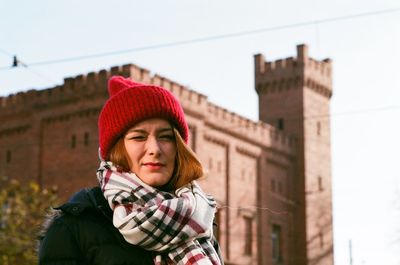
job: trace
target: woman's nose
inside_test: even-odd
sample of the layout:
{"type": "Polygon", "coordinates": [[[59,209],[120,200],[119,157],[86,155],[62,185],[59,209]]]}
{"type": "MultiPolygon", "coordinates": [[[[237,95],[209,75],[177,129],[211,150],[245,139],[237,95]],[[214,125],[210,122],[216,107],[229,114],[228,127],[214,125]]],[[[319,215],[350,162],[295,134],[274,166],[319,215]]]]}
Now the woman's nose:
{"type": "Polygon", "coordinates": [[[152,155],[159,155],[161,152],[160,146],[158,141],[156,137],[148,137],[146,144],[147,152],[152,155]]]}

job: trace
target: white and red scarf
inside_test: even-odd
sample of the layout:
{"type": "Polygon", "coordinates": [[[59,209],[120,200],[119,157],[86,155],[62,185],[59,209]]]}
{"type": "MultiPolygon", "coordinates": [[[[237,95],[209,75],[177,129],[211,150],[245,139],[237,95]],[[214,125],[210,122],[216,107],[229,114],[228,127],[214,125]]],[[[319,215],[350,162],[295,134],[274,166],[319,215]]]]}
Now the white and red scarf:
{"type": "Polygon", "coordinates": [[[118,229],[127,242],[157,253],[154,259],[155,265],[173,264],[186,265],[190,264],[207,265],[219,265],[224,264],[213,246],[213,235],[212,226],[216,208],[216,202],[212,197],[205,195],[198,185],[193,182],[173,192],[166,192],[158,190],[144,183],[134,173],[120,172],[108,161],[101,161],[97,174],[104,195],[113,211],[113,224],[118,229]]]}

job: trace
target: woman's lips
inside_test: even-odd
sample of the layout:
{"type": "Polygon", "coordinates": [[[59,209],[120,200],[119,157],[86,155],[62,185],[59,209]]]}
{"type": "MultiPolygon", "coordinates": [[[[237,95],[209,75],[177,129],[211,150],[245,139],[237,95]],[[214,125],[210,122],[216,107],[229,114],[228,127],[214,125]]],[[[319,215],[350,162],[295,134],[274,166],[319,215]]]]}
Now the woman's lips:
{"type": "Polygon", "coordinates": [[[164,166],[165,165],[161,163],[157,163],[149,162],[148,163],[144,163],[144,167],[145,166],[150,169],[153,170],[157,170],[164,166]]]}

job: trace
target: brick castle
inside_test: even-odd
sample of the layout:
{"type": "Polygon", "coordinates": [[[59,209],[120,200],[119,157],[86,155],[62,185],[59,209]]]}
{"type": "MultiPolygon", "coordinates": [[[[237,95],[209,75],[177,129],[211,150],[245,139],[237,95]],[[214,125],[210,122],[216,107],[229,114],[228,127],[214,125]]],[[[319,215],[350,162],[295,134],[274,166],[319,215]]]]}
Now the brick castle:
{"type": "Polygon", "coordinates": [[[298,45],[297,56],[271,62],[266,61],[263,55],[255,55],[255,88],[259,97],[259,121],[255,122],[209,102],[206,96],[159,75],[151,75],[149,71],[131,64],[65,79],[62,85],[43,90],[30,90],[0,98],[0,175],[26,180],[35,180],[43,187],[58,185],[61,197],[66,198],[83,187],[97,185],[95,174],[98,165],[98,146],[97,123],[98,115],[107,97],[106,82],[111,75],[122,75],[138,81],[160,85],[173,92],[182,103],[190,129],[190,145],[202,161],[207,174],[200,182],[205,191],[214,195],[221,207],[217,215],[218,228],[216,232],[227,264],[333,265],[332,211],[329,104],[332,93],[332,65],[329,59],[318,61],[309,57],[307,45],[298,45]]]}

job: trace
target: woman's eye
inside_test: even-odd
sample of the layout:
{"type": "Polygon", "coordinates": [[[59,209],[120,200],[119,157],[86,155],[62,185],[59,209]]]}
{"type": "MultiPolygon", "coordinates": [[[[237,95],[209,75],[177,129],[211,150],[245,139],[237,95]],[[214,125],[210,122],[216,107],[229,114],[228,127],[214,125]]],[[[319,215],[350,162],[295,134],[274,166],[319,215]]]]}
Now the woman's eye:
{"type": "Polygon", "coordinates": [[[145,136],[141,135],[132,135],[134,136],[129,136],[128,139],[133,140],[137,140],[137,141],[141,140],[145,140],[147,138],[145,136]]]}
{"type": "Polygon", "coordinates": [[[167,140],[170,141],[174,140],[174,136],[172,135],[167,134],[165,135],[160,135],[159,138],[163,140],[167,140]]]}

